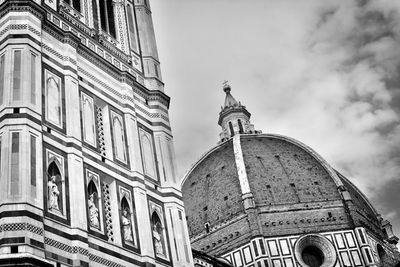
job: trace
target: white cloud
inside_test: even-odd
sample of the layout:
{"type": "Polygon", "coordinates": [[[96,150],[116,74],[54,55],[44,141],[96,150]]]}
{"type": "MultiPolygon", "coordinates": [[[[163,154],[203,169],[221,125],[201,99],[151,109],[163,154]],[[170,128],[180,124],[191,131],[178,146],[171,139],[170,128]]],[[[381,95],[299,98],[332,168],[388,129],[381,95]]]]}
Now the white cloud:
{"type": "MultiPolygon", "coordinates": [[[[312,147],[340,171],[345,174],[371,198],[376,199],[376,194],[388,183],[400,177],[400,108],[394,104],[394,96],[399,95],[400,31],[400,0],[349,1],[291,0],[279,1],[254,0],[251,5],[246,1],[208,1],[206,6],[200,1],[168,0],[153,0],[155,26],[159,44],[162,68],[166,84],[166,91],[172,98],[170,115],[174,132],[178,163],[182,173],[207,150],[217,143],[219,128],[216,123],[220,106],[224,98],[221,84],[224,79],[230,80],[233,95],[244,104],[253,115],[253,122],[258,129],[287,135],[296,138],[312,147]]],[[[400,219],[398,213],[396,229],[400,235],[400,219]]],[[[383,208],[383,200],[376,200],[376,205],[383,208]]],[[[396,208],[392,207],[384,212],[390,214],[396,208]]]]}

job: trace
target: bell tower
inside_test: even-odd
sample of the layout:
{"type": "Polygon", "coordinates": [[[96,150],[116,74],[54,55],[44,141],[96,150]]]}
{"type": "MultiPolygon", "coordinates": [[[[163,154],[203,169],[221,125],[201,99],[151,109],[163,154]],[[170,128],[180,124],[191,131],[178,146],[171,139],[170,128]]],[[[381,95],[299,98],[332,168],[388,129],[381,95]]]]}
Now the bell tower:
{"type": "Polygon", "coordinates": [[[238,134],[248,134],[261,133],[261,131],[256,131],[250,121],[251,114],[247,111],[246,107],[236,100],[231,94],[231,87],[226,80],[223,84],[223,90],[226,95],[224,104],[221,108],[219,115],[218,123],[221,127],[222,131],[220,134],[220,142],[224,142],[226,140],[238,134]]]}
{"type": "Polygon", "coordinates": [[[112,266],[116,267],[135,266],[193,266],[193,261],[176,165],[172,134],[168,113],[170,98],[164,92],[149,0],[0,0],[0,266],[112,266]]]}

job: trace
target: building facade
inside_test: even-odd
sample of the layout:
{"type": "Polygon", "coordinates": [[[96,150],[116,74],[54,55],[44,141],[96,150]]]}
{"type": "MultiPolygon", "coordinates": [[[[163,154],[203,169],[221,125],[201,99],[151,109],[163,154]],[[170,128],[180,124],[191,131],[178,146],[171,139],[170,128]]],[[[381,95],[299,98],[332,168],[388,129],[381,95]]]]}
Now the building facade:
{"type": "Polygon", "coordinates": [[[168,114],[169,97],[164,93],[149,2],[144,0],[0,0],[0,247],[0,266],[193,266],[193,261],[176,167],[172,137],[168,114]]]}
{"type": "Polygon", "coordinates": [[[250,123],[250,114],[244,106],[233,98],[230,86],[226,84],[224,88],[226,95],[225,102],[220,113],[218,124],[222,127],[219,144],[203,155],[186,174],[182,184],[182,190],[192,247],[197,250],[225,259],[233,265],[239,267],[269,267],[320,266],[324,267],[375,266],[389,267],[394,266],[400,261],[400,256],[396,246],[398,239],[392,231],[390,222],[383,220],[364,195],[345,177],[332,167],[312,149],[298,141],[288,137],[274,134],[263,134],[250,123]]]}

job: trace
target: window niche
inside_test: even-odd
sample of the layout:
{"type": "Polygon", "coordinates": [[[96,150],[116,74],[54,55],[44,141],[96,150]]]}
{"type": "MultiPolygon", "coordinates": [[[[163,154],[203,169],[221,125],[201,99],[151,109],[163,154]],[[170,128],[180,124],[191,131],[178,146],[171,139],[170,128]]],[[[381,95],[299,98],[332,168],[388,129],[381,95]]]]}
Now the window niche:
{"type": "Polygon", "coordinates": [[[125,245],[136,248],[138,247],[137,241],[136,226],[135,208],[133,204],[132,196],[130,191],[123,187],[119,186],[119,194],[120,200],[119,204],[120,208],[120,216],[121,234],[123,245],[125,245]]]}
{"type": "Polygon", "coordinates": [[[102,232],[103,228],[102,221],[103,216],[102,215],[101,197],[100,184],[100,180],[98,175],[86,169],[86,179],[87,201],[88,223],[89,229],[102,232]]]}
{"type": "Polygon", "coordinates": [[[47,156],[46,174],[47,188],[46,202],[47,210],[51,213],[61,217],[66,218],[66,190],[64,170],[64,159],[62,156],[58,155],[51,151],[47,150],[46,152],[47,156]]]}
{"type": "Polygon", "coordinates": [[[164,220],[163,211],[162,207],[150,201],[149,205],[150,209],[151,221],[151,225],[153,241],[155,256],[163,259],[168,260],[168,250],[166,233],[166,229],[164,225],[164,220]]]}

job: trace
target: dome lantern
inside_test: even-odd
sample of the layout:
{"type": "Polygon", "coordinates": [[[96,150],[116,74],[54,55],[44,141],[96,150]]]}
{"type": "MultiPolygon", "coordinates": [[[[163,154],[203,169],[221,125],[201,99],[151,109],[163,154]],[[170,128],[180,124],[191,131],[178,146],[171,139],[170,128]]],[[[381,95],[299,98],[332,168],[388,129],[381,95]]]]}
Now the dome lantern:
{"type": "Polygon", "coordinates": [[[256,131],[250,121],[251,113],[247,111],[246,107],[244,106],[231,95],[231,87],[228,83],[228,81],[224,81],[223,86],[223,90],[226,95],[224,105],[221,110],[219,116],[218,124],[222,127],[222,131],[220,134],[220,142],[223,142],[234,136],[238,134],[248,134],[261,133],[261,131],[256,131]]]}

